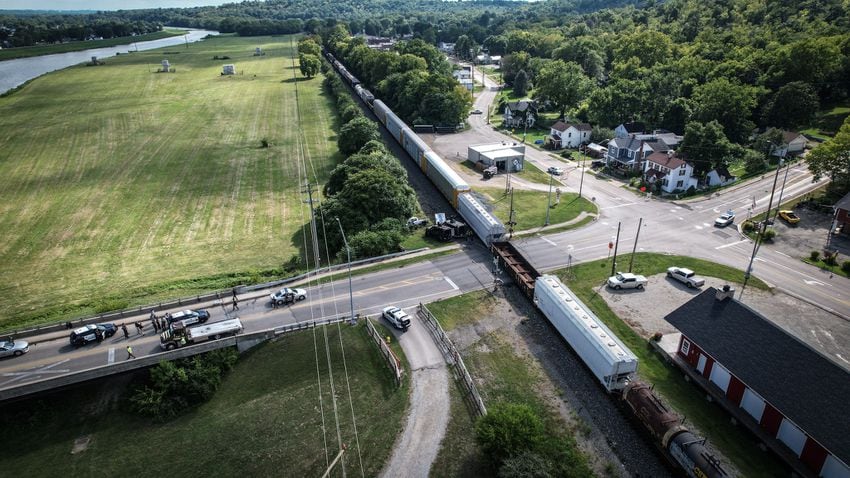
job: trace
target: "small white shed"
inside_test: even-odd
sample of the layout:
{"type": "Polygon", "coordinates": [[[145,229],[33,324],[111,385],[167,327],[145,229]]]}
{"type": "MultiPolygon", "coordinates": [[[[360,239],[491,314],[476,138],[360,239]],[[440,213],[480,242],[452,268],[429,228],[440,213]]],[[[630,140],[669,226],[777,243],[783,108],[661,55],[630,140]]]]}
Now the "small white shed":
{"type": "Polygon", "coordinates": [[[222,75],[235,75],[236,72],[234,64],[225,64],[227,65],[223,65],[222,75]]]}

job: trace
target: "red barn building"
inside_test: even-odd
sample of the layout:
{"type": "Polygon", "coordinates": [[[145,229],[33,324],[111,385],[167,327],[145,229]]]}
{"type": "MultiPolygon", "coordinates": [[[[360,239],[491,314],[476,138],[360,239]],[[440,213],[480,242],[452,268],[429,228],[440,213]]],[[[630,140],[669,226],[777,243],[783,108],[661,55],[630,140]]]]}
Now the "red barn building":
{"type": "Polygon", "coordinates": [[[789,463],[799,471],[801,461],[810,476],[829,478],[850,478],[850,373],[732,297],[734,291],[709,288],[664,318],[682,333],[677,353],[677,361],[699,377],[713,395],[723,397],[725,407],[751,428],[773,438],[765,441],[782,457],[797,456],[799,463],[789,463]]]}

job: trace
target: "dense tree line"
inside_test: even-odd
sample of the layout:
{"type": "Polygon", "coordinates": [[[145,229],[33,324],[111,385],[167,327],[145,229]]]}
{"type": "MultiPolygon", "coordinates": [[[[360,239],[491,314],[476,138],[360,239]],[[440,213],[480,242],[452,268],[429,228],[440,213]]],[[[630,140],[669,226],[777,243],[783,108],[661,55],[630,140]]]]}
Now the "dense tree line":
{"type": "Polygon", "coordinates": [[[338,148],[346,157],[331,173],[323,192],[326,198],[318,209],[324,225],[320,233],[332,253],[336,252],[339,259],[346,260],[346,253],[339,226],[345,231],[350,248],[352,259],[370,257],[399,251],[401,243],[407,234],[406,221],[417,209],[415,193],[407,183],[407,174],[398,159],[388,151],[380,139],[378,124],[366,118],[352,98],[348,87],[333,73],[329,72],[324,81],[325,90],[336,100],[336,108],[343,123],[338,135],[338,148]]]}
{"type": "Polygon", "coordinates": [[[132,36],[155,32],[162,30],[162,24],[156,21],[113,19],[105,18],[98,15],[41,15],[15,16],[5,15],[0,17],[0,46],[5,48],[14,47],[32,46],[38,44],[49,44],[88,40],[101,38],[105,39],[132,36]]]}
{"type": "Polygon", "coordinates": [[[472,101],[472,95],[451,76],[451,67],[443,55],[433,46],[420,39],[398,42],[392,51],[379,51],[368,47],[362,38],[350,37],[345,24],[339,24],[323,31],[324,44],[341,62],[400,117],[408,124],[456,125],[465,118],[472,101]]]}

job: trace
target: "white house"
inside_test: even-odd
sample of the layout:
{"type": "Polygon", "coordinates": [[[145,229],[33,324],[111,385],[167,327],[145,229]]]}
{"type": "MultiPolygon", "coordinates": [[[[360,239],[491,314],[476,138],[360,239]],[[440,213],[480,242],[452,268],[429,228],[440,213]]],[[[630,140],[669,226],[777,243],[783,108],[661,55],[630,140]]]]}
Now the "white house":
{"type": "Polygon", "coordinates": [[[802,153],[807,144],[807,138],[803,135],[797,132],[783,131],[783,144],[779,147],[774,148],[772,151],[772,155],[780,157],[784,157],[788,155],[796,155],[802,153]]]}
{"type": "Polygon", "coordinates": [[[230,64],[225,64],[227,65],[223,65],[222,75],[233,75],[236,73],[235,66],[236,65],[230,64]]]}
{"type": "Polygon", "coordinates": [[[730,173],[725,165],[719,165],[707,173],[705,180],[707,186],[713,187],[716,186],[724,186],[735,181],[737,178],[730,173]]]}
{"type": "Polygon", "coordinates": [[[693,167],[688,163],[677,157],[674,151],[658,152],[650,154],[646,159],[644,166],[644,177],[646,182],[650,184],[658,184],[660,180],[660,189],[666,193],[684,192],[692,187],[696,188],[697,184],[697,179],[693,177],[693,167]]]}
{"type": "Polygon", "coordinates": [[[505,104],[504,115],[504,127],[531,127],[536,123],[537,107],[535,101],[525,100],[514,102],[509,102],[505,104]]]}
{"type": "Polygon", "coordinates": [[[632,136],[636,134],[640,134],[644,133],[645,127],[644,123],[632,122],[627,123],[623,123],[617,126],[614,130],[615,138],[626,138],[632,136]]]}
{"type": "Polygon", "coordinates": [[[574,124],[558,121],[551,127],[550,136],[556,148],[576,148],[580,145],[589,143],[592,129],[591,125],[584,123],[578,123],[574,124]]]}

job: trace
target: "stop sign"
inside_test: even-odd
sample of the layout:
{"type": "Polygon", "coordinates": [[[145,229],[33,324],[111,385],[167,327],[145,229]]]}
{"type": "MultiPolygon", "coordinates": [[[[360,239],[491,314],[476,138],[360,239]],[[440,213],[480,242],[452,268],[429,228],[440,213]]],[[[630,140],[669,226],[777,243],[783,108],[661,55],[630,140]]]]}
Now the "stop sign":
{"type": "Polygon", "coordinates": [[[608,246],[610,250],[611,249],[612,249],[614,245],[613,242],[609,242],[608,246]]]}

